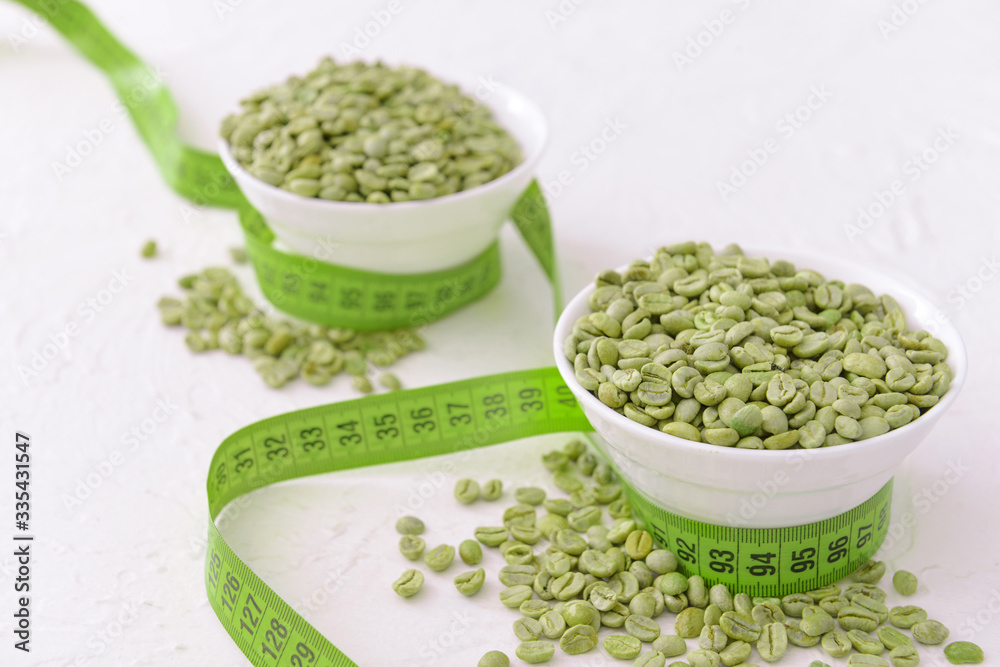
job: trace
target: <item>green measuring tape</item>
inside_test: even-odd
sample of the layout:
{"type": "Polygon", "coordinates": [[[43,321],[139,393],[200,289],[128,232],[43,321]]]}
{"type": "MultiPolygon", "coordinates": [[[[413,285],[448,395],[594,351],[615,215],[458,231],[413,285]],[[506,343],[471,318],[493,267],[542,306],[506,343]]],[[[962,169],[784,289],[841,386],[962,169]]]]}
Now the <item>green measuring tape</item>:
{"type": "MultiPolygon", "coordinates": [[[[473,259],[459,266],[435,272],[415,274],[386,274],[332,265],[301,255],[283,252],[273,246],[274,235],[258,212],[248,206],[240,209],[239,216],[247,243],[247,250],[263,293],[270,302],[285,312],[315,323],[365,331],[384,330],[422,326],[480,298],[499,282],[501,271],[499,244],[495,242],[473,259]]],[[[513,208],[511,218],[541,263],[553,286],[554,308],[558,315],[562,307],[551,239],[551,223],[543,195],[536,181],[532,181],[513,208]]]]}
{"type": "MultiPolygon", "coordinates": [[[[541,434],[590,430],[590,425],[555,367],[504,374],[353,400],[272,417],[235,432],[215,451],[207,483],[210,520],[205,574],[208,597],[220,621],[253,665],[260,667],[350,667],[356,664],[307,622],[231,551],[215,522],[229,501],[274,483],[310,475],[457,452],[541,434]]],[[[488,292],[500,278],[499,255],[496,243],[466,265],[430,274],[391,276],[330,265],[274,249],[273,236],[261,216],[248,205],[217,156],[193,149],[175,137],[178,110],[167,88],[150,79],[149,68],[110,34],[88,8],[74,0],[14,0],[42,15],[110,78],[168,183],[177,193],[199,204],[238,209],[252,260],[265,296],[285,311],[313,321],[368,330],[417,325],[434,320],[488,292]]],[[[677,554],[682,573],[702,575],[708,584],[725,583],[735,590],[768,597],[820,587],[853,571],[874,554],[887,533],[891,482],[860,506],[825,521],[791,528],[749,529],[708,525],[666,512],[623,482],[634,511],[658,543],[677,554]]],[[[539,186],[533,181],[510,215],[553,285],[556,312],[561,311],[560,290],[548,213],[539,186]]]]}
{"type": "Polygon", "coordinates": [[[657,543],[669,549],[677,556],[680,570],[689,575],[700,574],[710,586],[722,582],[735,592],[745,592],[752,596],[775,597],[815,589],[838,580],[852,573],[875,553],[888,533],[892,480],[868,500],[853,509],[823,521],[790,528],[753,529],[711,525],[669,513],[626,484],[622,485],[636,513],[657,543]]]}
{"type": "MultiPolygon", "coordinates": [[[[214,454],[207,482],[210,517],[206,578],[208,598],[226,630],[254,666],[351,666],[355,664],[308,623],[234,554],[220,533],[215,521],[229,501],[258,488],[298,477],[457,452],[542,434],[592,429],[555,367],[502,374],[352,400],[280,415],[246,427],[227,438],[214,454]]],[[[674,551],[685,574],[701,574],[709,585],[725,582],[731,589],[767,597],[818,588],[851,573],[874,554],[887,532],[892,482],[860,506],[825,521],[791,528],[753,529],[714,526],[668,513],[622,482],[636,514],[660,545],[674,551]]]]}

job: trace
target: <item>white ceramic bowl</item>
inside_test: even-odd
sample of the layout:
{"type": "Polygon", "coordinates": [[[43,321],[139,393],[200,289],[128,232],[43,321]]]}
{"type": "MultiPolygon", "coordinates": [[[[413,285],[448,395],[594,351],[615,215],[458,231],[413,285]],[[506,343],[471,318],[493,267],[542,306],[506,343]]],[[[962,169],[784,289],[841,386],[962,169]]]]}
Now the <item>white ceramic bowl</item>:
{"type": "Polygon", "coordinates": [[[459,265],[477,256],[493,242],[516,201],[532,179],[547,138],[547,125],[541,110],[525,96],[506,88],[496,88],[486,101],[498,122],[512,134],[521,146],[524,161],[509,172],[490,182],[470,190],[428,200],[382,204],[336,202],[299,196],[256,179],[238,164],[225,141],[220,141],[219,150],[222,160],[248,200],[263,216],[279,240],[294,252],[333,264],[386,273],[418,273],[435,271],[459,265]]]}
{"type": "MultiPolygon", "coordinates": [[[[573,366],[562,353],[562,346],[576,320],[589,312],[588,300],[595,287],[591,283],[568,304],[557,323],[554,338],[554,350],[558,369],[596,431],[606,442],[606,452],[630,483],[664,509],[685,517],[717,525],[756,528],[790,527],[827,519],[862,504],[888,482],[905,457],[915,449],[960,393],[967,371],[966,351],[958,330],[949,322],[936,327],[935,335],[947,345],[954,378],[949,391],[933,408],[912,423],[871,439],[830,448],[773,451],[743,450],[693,442],[641,425],[609,409],[576,382],[573,366]]],[[[829,278],[864,284],[877,293],[888,293],[896,298],[906,313],[910,329],[930,325],[939,309],[911,287],[872,268],[832,259],[791,252],[762,252],[748,253],[792,261],[799,268],[813,268],[829,278]]]]}

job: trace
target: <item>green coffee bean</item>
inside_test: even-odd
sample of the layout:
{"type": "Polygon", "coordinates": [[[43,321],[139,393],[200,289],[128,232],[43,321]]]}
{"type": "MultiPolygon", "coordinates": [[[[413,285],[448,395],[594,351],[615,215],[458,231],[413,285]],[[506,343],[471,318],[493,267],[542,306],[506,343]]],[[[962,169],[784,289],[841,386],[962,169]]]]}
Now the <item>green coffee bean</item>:
{"type": "Polygon", "coordinates": [[[640,590],[640,594],[644,594],[649,596],[653,599],[654,605],[654,610],[651,616],[654,618],[658,616],[666,609],[664,597],[658,588],[651,585],[640,590]]]}
{"type": "Polygon", "coordinates": [[[756,642],[760,637],[763,628],[749,616],[738,612],[733,611],[731,612],[725,612],[721,615],[720,626],[724,633],[730,638],[750,643],[756,642]]]}
{"type": "Polygon", "coordinates": [[[611,588],[618,596],[618,602],[625,604],[629,603],[634,596],[638,594],[640,587],[637,578],[630,572],[618,572],[609,579],[608,584],[611,588]]]}
{"type": "Polygon", "coordinates": [[[789,644],[808,648],[816,645],[820,641],[820,637],[809,635],[802,631],[799,625],[799,620],[789,616],[785,621],[786,637],[789,644]]]}
{"type": "Polygon", "coordinates": [[[705,624],[705,610],[694,607],[688,607],[677,614],[675,621],[675,633],[682,638],[694,638],[699,636],[705,624]]]}
{"type": "Polygon", "coordinates": [[[851,577],[854,581],[869,584],[876,584],[884,576],[886,569],[885,563],[881,561],[870,560],[863,565],[858,570],[853,573],[851,577]]]}
{"type": "Polygon", "coordinates": [[[959,641],[952,643],[945,647],[944,652],[946,658],[953,664],[981,664],[985,658],[983,649],[977,645],[973,643],[965,641],[959,641]]]}
{"type": "Polygon", "coordinates": [[[663,596],[665,608],[674,613],[679,613],[688,607],[689,603],[686,594],[682,593],[676,596],[660,593],[663,596]]]}
{"type": "Polygon", "coordinates": [[[191,352],[202,352],[207,348],[204,340],[201,336],[194,332],[190,332],[185,337],[185,343],[191,352]]]}
{"type": "Polygon", "coordinates": [[[523,504],[536,506],[541,504],[545,500],[546,494],[544,490],[537,487],[522,487],[515,490],[515,498],[519,504],[523,504]]]}
{"type": "Polygon", "coordinates": [[[534,581],[535,577],[538,573],[538,569],[535,565],[527,564],[517,564],[503,566],[498,574],[498,578],[504,585],[509,587],[521,585],[530,586],[534,581]]]}
{"type": "Polygon", "coordinates": [[[522,603],[519,607],[519,611],[525,616],[536,620],[550,610],[550,604],[544,600],[531,599],[522,603]]]}
{"type": "Polygon", "coordinates": [[[750,657],[752,650],[751,645],[746,642],[737,640],[730,644],[719,652],[721,663],[727,667],[732,667],[742,664],[750,657]]]}
{"type": "Polygon", "coordinates": [[[499,596],[502,603],[506,606],[512,608],[518,608],[524,602],[532,598],[534,593],[531,587],[527,585],[513,585],[500,592],[499,596]]]}
{"type": "Polygon", "coordinates": [[[570,501],[565,499],[559,499],[547,498],[543,504],[546,510],[552,514],[558,515],[563,517],[568,516],[569,513],[576,509],[570,501]]]}
{"type": "Polygon", "coordinates": [[[357,391],[361,393],[371,393],[373,390],[370,380],[366,377],[358,375],[359,376],[352,376],[351,381],[352,387],[357,391]]]}
{"type": "Polygon", "coordinates": [[[845,591],[844,596],[853,603],[854,598],[859,595],[864,595],[879,602],[884,602],[887,597],[887,593],[877,586],[864,583],[851,583],[845,591]]]}
{"type": "Polygon", "coordinates": [[[583,625],[591,625],[595,630],[599,630],[601,625],[600,612],[591,604],[584,600],[571,600],[566,603],[562,610],[562,614],[568,626],[583,625]]]}
{"type": "Polygon", "coordinates": [[[891,650],[899,646],[912,644],[911,639],[891,626],[878,627],[877,635],[879,640],[887,649],[891,650]]]}
{"type": "Polygon", "coordinates": [[[721,611],[725,612],[730,611],[734,611],[733,597],[726,584],[717,584],[712,586],[709,592],[710,603],[719,607],[721,611]]]}
{"type": "Polygon", "coordinates": [[[509,546],[503,553],[505,561],[510,565],[530,564],[536,559],[532,549],[529,545],[519,543],[509,546]]]}
{"type": "Polygon", "coordinates": [[[822,647],[831,657],[838,658],[846,656],[852,649],[853,645],[845,632],[838,630],[834,630],[823,635],[821,642],[822,647]]]}
{"type": "Polygon", "coordinates": [[[564,471],[569,464],[569,458],[563,451],[550,451],[543,455],[542,458],[543,465],[551,472],[564,471]]]}
{"type": "Polygon", "coordinates": [[[598,641],[596,629],[590,625],[584,625],[583,624],[573,626],[567,629],[560,639],[559,644],[561,649],[566,653],[572,655],[582,654],[591,650],[597,646],[598,641]]]}
{"type": "Polygon", "coordinates": [[[609,504],[617,500],[621,495],[621,487],[616,484],[602,484],[594,488],[594,496],[597,503],[604,504],[609,504]]]}
{"type": "Polygon", "coordinates": [[[555,645],[550,642],[542,640],[535,640],[533,641],[523,642],[516,648],[515,653],[518,658],[529,664],[537,664],[545,662],[551,659],[555,652],[555,645]]]}
{"type": "Polygon", "coordinates": [[[148,240],[142,245],[140,252],[141,256],[145,259],[150,259],[156,257],[157,253],[157,244],[155,240],[148,240]]]}
{"type": "Polygon", "coordinates": [[[812,605],[813,601],[811,597],[805,594],[791,594],[783,597],[781,605],[786,616],[801,617],[803,613],[804,609],[812,605]]]}
{"type": "Polygon", "coordinates": [[[717,652],[709,650],[700,649],[687,653],[686,658],[691,667],[720,667],[721,663],[721,656],[717,652]]]}
{"type": "Polygon", "coordinates": [[[478,592],[483,586],[485,579],[485,571],[481,568],[474,571],[464,573],[459,575],[454,578],[454,583],[456,587],[463,595],[470,596],[478,592]]]}
{"type": "Polygon", "coordinates": [[[892,582],[894,587],[901,595],[908,596],[916,592],[918,585],[918,580],[916,575],[904,570],[898,570],[893,576],[892,582]]]}
{"type": "Polygon", "coordinates": [[[423,533],[425,529],[424,523],[418,518],[410,516],[403,516],[396,521],[396,531],[403,535],[419,535],[423,533]]]}
{"type": "Polygon", "coordinates": [[[729,643],[729,638],[720,625],[706,625],[702,630],[699,636],[698,642],[701,649],[719,652],[729,643]]]}
{"type": "Polygon", "coordinates": [[[911,627],[911,631],[915,640],[926,645],[935,645],[943,643],[948,637],[950,632],[946,626],[939,622],[934,620],[925,620],[915,624],[911,627]]]}
{"type": "Polygon", "coordinates": [[[652,650],[660,653],[667,657],[672,657],[684,654],[687,650],[687,645],[684,639],[677,635],[661,635],[653,641],[651,645],[652,650]]]}
{"type": "Polygon", "coordinates": [[[499,550],[502,556],[506,556],[507,551],[514,547],[520,547],[527,546],[526,544],[518,540],[514,539],[508,539],[499,545],[499,550]]]}
{"type": "Polygon", "coordinates": [[[526,526],[514,524],[509,529],[511,537],[520,542],[525,544],[532,545],[536,544],[542,537],[542,533],[540,529],[532,526],[526,526]]]}
{"type": "Polygon", "coordinates": [[[579,532],[585,532],[589,527],[600,524],[601,518],[601,509],[595,506],[590,506],[575,510],[566,517],[567,521],[572,529],[579,532]]]}
{"type": "Polygon", "coordinates": [[[836,621],[833,617],[820,607],[816,606],[809,606],[804,609],[802,619],[800,626],[801,630],[810,636],[819,637],[835,629],[836,625],[836,621]]]}
{"type": "Polygon", "coordinates": [[[470,479],[460,479],[456,484],[454,490],[454,496],[460,503],[469,504],[479,499],[480,489],[478,482],[470,479]]]}
{"type": "Polygon", "coordinates": [[[636,658],[642,652],[642,644],[640,640],[634,637],[627,635],[609,635],[602,642],[604,647],[608,654],[615,658],[625,660],[636,658]]]}
{"type": "Polygon", "coordinates": [[[473,540],[464,540],[459,546],[459,554],[462,560],[468,565],[475,565],[481,562],[483,556],[481,548],[477,542],[473,540]]]}
{"type": "Polygon", "coordinates": [[[444,571],[450,566],[454,559],[456,551],[454,547],[449,545],[444,544],[436,547],[427,552],[424,556],[424,563],[432,570],[438,572],[444,571]]]}
{"type": "Polygon", "coordinates": [[[480,492],[480,496],[483,500],[492,501],[499,499],[502,494],[502,482],[496,478],[488,481],[482,485],[480,492]]]}
{"type": "Polygon", "coordinates": [[[916,624],[927,620],[927,612],[920,607],[912,606],[898,606],[892,608],[889,612],[889,622],[894,626],[898,628],[908,629],[916,624]]]}
{"type": "Polygon", "coordinates": [[[679,572],[673,571],[663,575],[659,585],[661,592],[667,595],[678,595],[687,591],[689,584],[688,578],[679,572]]]}
{"type": "Polygon", "coordinates": [[[665,667],[666,662],[666,658],[662,653],[655,651],[648,651],[638,656],[632,664],[632,667],[665,667]]]}
{"type": "Polygon", "coordinates": [[[838,612],[838,622],[844,630],[858,629],[867,632],[873,632],[879,624],[879,620],[875,614],[868,610],[854,605],[849,605],[838,612]]]}
{"type": "Polygon", "coordinates": [[[567,516],[568,521],[573,512],[588,508],[596,503],[596,497],[593,491],[588,488],[583,488],[571,493],[569,499],[574,508],[567,516]]]}
{"type": "Polygon", "coordinates": [[[549,639],[556,639],[562,636],[566,628],[566,624],[564,619],[560,613],[556,611],[546,611],[538,620],[542,629],[542,633],[549,639]]]}
{"type": "Polygon", "coordinates": [[[552,541],[555,546],[562,551],[572,556],[578,556],[588,549],[587,542],[574,531],[562,529],[556,532],[553,537],[552,541]]]}
{"type": "Polygon", "coordinates": [[[631,614],[626,618],[624,626],[626,632],[644,642],[651,642],[660,636],[660,626],[655,620],[649,617],[635,614],[631,614]]]}
{"type": "Polygon", "coordinates": [[[488,652],[481,657],[478,663],[477,667],[509,667],[510,661],[506,654],[496,650],[488,652]]]}
{"type": "Polygon", "coordinates": [[[919,654],[915,648],[911,645],[903,645],[889,651],[889,657],[894,667],[914,667],[919,664],[920,660],[919,654]]]}
{"type": "MultiPolygon", "coordinates": [[[[640,589],[653,588],[652,583],[655,578],[654,574],[646,565],[642,560],[634,560],[627,570],[635,576],[638,582],[640,589]]],[[[662,600],[662,594],[657,587],[655,590],[662,600]]]]}
{"type": "Polygon", "coordinates": [[[755,606],[751,612],[751,616],[755,623],[762,627],[772,622],[784,623],[786,617],[780,605],[780,602],[766,601],[755,606]]]}
{"type": "Polygon", "coordinates": [[[651,618],[656,614],[656,599],[650,594],[641,592],[629,601],[628,606],[631,613],[639,616],[643,616],[651,618]]]}
{"type": "MultiPolygon", "coordinates": [[[[641,560],[647,557],[653,548],[653,542],[652,537],[646,530],[635,530],[630,533],[626,539],[625,546],[626,553],[632,558],[636,560],[641,560]]],[[[685,591],[687,582],[685,578],[685,591]]]]}
{"type": "Polygon", "coordinates": [[[562,551],[557,550],[549,554],[545,562],[544,567],[549,574],[557,578],[566,574],[572,569],[577,561],[574,561],[573,557],[562,551]]]}
{"type": "MultiPolygon", "coordinates": [[[[709,591],[705,584],[704,579],[698,575],[692,575],[688,580],[688,587],[685,592],[687,596],[689,604],[695,607],[707,607],[709,603],[709,591]]],[[[646,559],[647,566],[649,564],[649,557],[658,552],[653,551],[646,559]]],[[[676,567],[676,558],[674,558],[674,567],[676,567]]]]}
{"type": "Polygon", "coordinates": [[[825,611],[830,615],[835,617],[841,609],[849,605],[850,601],[845,597],[831,596],[820,601],[819,607],[825,611]]]}
{"type": "Polygon", "coordinates": [[[774,662],[780,659],[784,654],[787,648],[788,643],[786,629],[783,624],[776,623],[772,623],[763,627],[757,645],[757,649],[762,659],[768,662],[774,662]]]}
{"type": "Polygon", "coordinates": [[[618,604],[617,594],[604,582],[600,582],[590,590],[587,598],[597,610],[603,612],[608,611],[618,604]]]}
{"type": "Polygon", "coordinates": [[[414,535],[403,535],[400,540],[399,545],[399,550],[407,559],[415,561],[420,559],[423,556],[426,545],[424,538],[414,535]]]}
{"type": "Polygon", "coordinates": [[[508,531],[506,527],[480,527],[475,529],[474,534],[476,539],[481,543],[487,546],[491,546],[496,547],[506,541],[509,535],[508,531]]]}
{"type": "Polygon", "coordinates": [[[567,493],[571,493],[583,488],[583,483],[576,474],[570,471],[561,470],[553,476],[553,483],[560,489],[567,493]]]}
{"type": "Polygon", "coordinates": [[[888,619],[888,609],[883,603],[864,594],[858,594],[853,597],[851,601],[851,605],[862,608],[874,614],[880,624],[884,622],[888,619]]]}
{"type": "Polygon", "coordinates": [[[863,631],[854,629],[847,632],[847,637],[857,651],[863,653],[877,655],[885,651],[885,647],[877,636],[868,633],[863,631]]]}
{"type": "Polygon", "coordinates": [[[619,628],[623,627],[626,619],[630,614],[629,609],[624,605],[620,603],[616,603],[616,605],[611,609],[602,613],[601,618],[602,623],[605,627],[614,628],[619,628]]]}
{"type": "Polygon", "coordinates": [[[630,518],[626,518],[616,520],[609,531],[607,537],[612,544],[621,544],[625,542],[629,534],[635,530],[637,524],[630,518]]]}
{"type": "Polygon", "coordinates": [[[542,628],[538,621],[526,617],[522,617],[514,621],[513,626],[513,630],[518,639],[524,642],[538,640],[542,635],[542,628]]]}
{"type": "Polygon", "coordinates": [[[392,585],[393,590],[402,597],[406,598],[411,597],[420,591],[424,582],[424,576],[420,571],[413,569],[407,569],[392,585]]]}
{"type": "Polygon", "coordinates": [[[552,581],[550,585],[550,591],[557,600],[567,601],[573,598],[580,594],[586,584],[586,579],[582,573],[578,572],[569,572],[552,581]]]}

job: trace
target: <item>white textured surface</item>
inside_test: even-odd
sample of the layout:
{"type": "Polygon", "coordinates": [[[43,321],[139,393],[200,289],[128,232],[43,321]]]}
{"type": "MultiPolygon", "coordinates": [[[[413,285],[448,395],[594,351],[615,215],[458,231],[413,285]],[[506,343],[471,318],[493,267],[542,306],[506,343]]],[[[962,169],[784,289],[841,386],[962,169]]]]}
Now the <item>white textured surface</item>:
{"type": "MultiPolygon", "coordinates": [[[[923,588],[914,600],[952,628],[952,639],[974,639],[1000,664],[1000,576],[996,354],[1000,132],[996,34],[1000,8],[985,0],[929,1],[891,35],[879,32],[895,11],[890,0],[839,2],[583,3],[553,29],[546,16],[559,2],[400,1],[402,10],[362,54],[412,62],[468,84],[487,76],[532,95],[548,114],[553,134],[538,174],[547,182],[570,181],[552,204],[567,294],[597,270],[646,254],[662,243],[691,238],[826,251],[886,265],[936,298],[965,336],[972,368],[963,396],[898,475],[894,517],[913,511],[918,520],[885,550],[890,566],[921,574],[923,588]],[[851,240],[844,229],[897,178],[903,192],[867,232],[851,240]],[[767,145],[774,154],[725,202],[716,187],[751,151],[767,145]],[[673,56],[726,9],[732,20],[693,62],[679,69],[673,56]],[[907,163],[948,127],[958,137],[924,172],[907,163]],[[781,121],[808,100],[814,87],[831,95],[798,129],[781,121]],[[603,133],[614,140],[592,162],[578,151],[603,133]],[[955,483],[946,482],[953,461],[967,466],[955,483]],[[975,290],[967,300],[956,295],[961,283],[975,290]]],[[[0,225],[2,390],[4,517],[9,517],[13,431],[20,428],[33,436],[34,650],[28,657],[11,650],[12,560],[6,547],[0,549],[0,664],[58,665],[246,664],[205,603],[203,586],[204,478],[214,447],[232,430],[263,417],[352,396],[343,380],[324,390],[298,385],[276,393],[263,387],[248,364],[217,354],[195,357],[157,321],[154,303],[183,273],[224,260],[240,235],[232,213],[205,210],[184,218],[184,204],[165,187],[102,77],[46,26],[34,31],[19,6],[0,4],[0,87],[4,97],[0,139],[0,225]],[[52,165],[102,123],[109,130],[80,165],[58,180],[52,165]],[[79,326],[67,347],[25,382],[18,372],[55,334],[79,326]],[[124,434],[152,416],[160,400],[170,406],[170,416],[146,440],[130,441],[124,434]],[[98,314],[81,303],[101,295],[117,271],[129,282],[98,314]],[[164,256],[149,264],[138,259],[138,247],[148,237],[159,239],[164,256]],[[100,484],[73,508],[64,502],[89,480],[100,484]]],[[[398,507],[443,470],[443,485],[418,512],[433,526],[428,541],[456,541],[500,509],[489,505],[456,509],[449,492],[455,477],[488,469],[511,485],[542,477],[537,450],[564,442],[555,436],[472,453],[464,460],[430,460],[308,480],[263,491],[225,531],[234,547],[269,583],[360,665],[471,665],[488,647],[513,651],[512,614],[495,602],[495,578],[479,598],[459,600],[447,576],[433,577],[421,597],[402,603],[387,587],[404,566],[391,527],[398,507]]],[[[219,119],[240,95],[338,52],[383,2],[133,2],[102,0],[93,7],[118,36],[161,71],[183,109],[182,134],[209,149],[219,119]]],[[[399,373],[410,386],[549,364],[551,313],[541,274],[514,235],[506,230],[504,283],[487,298],[426,331],[430,349],[399,364],[399,373]]],[[[551,664],[602,665],[596,653],[551,664]]],[[[804,664],[806,651],[795,651],[779,664],[804,664]]]]}

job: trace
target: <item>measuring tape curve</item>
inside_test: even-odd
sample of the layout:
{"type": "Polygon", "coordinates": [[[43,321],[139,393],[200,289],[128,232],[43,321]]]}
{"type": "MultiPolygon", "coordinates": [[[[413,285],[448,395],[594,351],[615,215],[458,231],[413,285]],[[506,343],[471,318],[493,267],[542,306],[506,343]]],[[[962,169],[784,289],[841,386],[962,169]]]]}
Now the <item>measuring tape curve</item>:
{"type": "MultiPolygon", "coordinates": [[[[591,431],[590,425],[556,367],[506,373],[356,399],[279,415],[250,425],[227,438],[214,454],[207,482],[210,519],[205,575],[207,594],[215,612],[234,641],[255,667],[347,667],[356,665],[259,578],[227,545],[215,522],[226,505],[238,497],[277,482],[317,474],[452,453],[547,433],[591,431]]],[[[865,503],[831,519],[799,527],[762,529],[713,526],[668,513],[621,480],[636,514],[660,545],[676,553],[682,573],[703,575],[707,584],[726,583],[733,590],[767,597],[819,588],[852,572],[873,555],[887,533],[891,482],[865,503]]]]}

